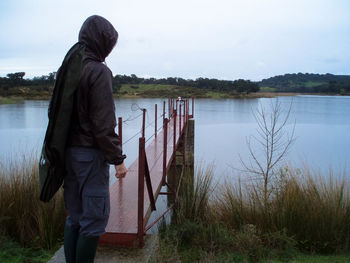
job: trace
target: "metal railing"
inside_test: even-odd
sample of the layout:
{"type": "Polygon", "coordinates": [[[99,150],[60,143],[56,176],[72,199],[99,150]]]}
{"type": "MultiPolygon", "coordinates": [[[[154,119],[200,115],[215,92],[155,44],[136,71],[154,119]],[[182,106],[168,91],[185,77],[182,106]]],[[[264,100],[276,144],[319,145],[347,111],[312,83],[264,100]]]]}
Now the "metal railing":
{"type": "MultiPolygon", "coordinates": [[[[146,185],[150,202],[151,211],[156,211],[156,200],[158,196],[154,196],[152,185],[150,172],[147,159],[146,150],[146,142],[153,137],[157,138],[158,131],[162,128],[163,132],[162,181],[161,179],[162,186],[166,184],[167,164],[168,133],[169,123],[173,118],[173,152],[170,159],[176,166],[177,132],[177,120],[179,121],[178,128],[178,139],[182,136],[189,118],[193,118],[194,114],[194,100],[192,97],[192,115],[189,114],[189,108],[190,104],[188,99],[180,99],[168,99],[168,118],[165,118],[166,106],[166,101],[163,102],[163,113],[160,117],[163,117],[163,126],[159,129],[157,129],[157,122],[158,118],[157,111],[157,104],[155,104],[155,108],[154,133],[149,139],[145,140],[146,120],[146,109],[142,109],[142,127],[141,131],[134,135],[131,139],[139,133],[141,133],[139,140],[138,169],[138,205],[137,228],[138,246],[141,247],[144,245],[144,236],[148,230],[158,222],[173,206],[168,207],[164,213],[150,224],[149,226],[145,227],[144,208],[144,186],[146,181],[146,185]]],[[[122,124],[123,122],[122,118],[118,118],[118,130],[121,147],[123,144],[123,128],[122,124]]],[[[162,194],[170,194],[168,193],[159,193],[162,194]]],[[[178,189],[174,192],[178,193],[178,189]]]]}

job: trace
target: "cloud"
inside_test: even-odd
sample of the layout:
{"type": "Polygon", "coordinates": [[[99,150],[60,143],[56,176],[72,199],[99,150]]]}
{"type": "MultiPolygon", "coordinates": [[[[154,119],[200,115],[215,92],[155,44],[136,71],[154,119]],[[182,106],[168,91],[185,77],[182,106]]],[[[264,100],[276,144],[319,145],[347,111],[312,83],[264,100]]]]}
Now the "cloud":
{"type": "Polygon", "coordinates": [[[341,71],[350,72],[350,60],[341,59],[350,49],[348,38],[350,31],[349,15],[350,11],[350,1],[318,0],[263,0],[244,0],[238,1],[224,0],[212,1],[186,0],[170,1],[158,0],[140,1],[102,0],[97,2],[93,0],[78,1],[58,0],[51,1],[43,0],[30,1],[18,0],[3,0],[0,5],[0,25],[2,29],[0,36],[0,75],[12,71],[14,67],[21,71],[32,68],[28,76],[56,71],[68,49],[76,42],[80,26],[87,17],[93,14],[103,15],[114,24],[120,35],[118,44],[107,61],[114,73],[162,76],[177,76],[187,78],[191,76],[216,77],[224,76],[254,79],[292,72],[319,70],[330,72],[341,71]]]}

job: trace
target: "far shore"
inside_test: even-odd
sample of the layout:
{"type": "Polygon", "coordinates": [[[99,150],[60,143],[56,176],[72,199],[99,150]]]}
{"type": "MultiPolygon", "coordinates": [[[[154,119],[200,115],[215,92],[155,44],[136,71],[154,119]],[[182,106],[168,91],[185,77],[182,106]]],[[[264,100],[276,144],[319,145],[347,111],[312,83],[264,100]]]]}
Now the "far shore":
{"type": "MultiPolygon", "coordinates": [[[[216,92],[216,93],[207,92],[206,94],[199,94],[195,95],[191,94],[191,95],[187,97],[191,97],[199,99],[203,98],[212,99],[245,99],[266,98],[270,98],[284,96],[311,95],[326,96],[340,96],[340,94],[301,93],[297,93],[289,92],[285,93],[281,92],[261,92],[245,94],[236,94],[220,93],[216,92]]],[[[139,98],[169,98],[186,97],[184,93],[178,95],[173,93],[167,96],[162,92],[157,96],[154,94],[130,93],[124,94],[119,94],[115,93],[113,94],[114,98],[130,99],[139,98]]],[[[0,104],[14,104],[19,103],[25,100],[50,100],[50,96],[46,95],[38,95],[32,96],[28,95],[20,96],[10,96],[8,97],[0,96],[0,104]]]]}

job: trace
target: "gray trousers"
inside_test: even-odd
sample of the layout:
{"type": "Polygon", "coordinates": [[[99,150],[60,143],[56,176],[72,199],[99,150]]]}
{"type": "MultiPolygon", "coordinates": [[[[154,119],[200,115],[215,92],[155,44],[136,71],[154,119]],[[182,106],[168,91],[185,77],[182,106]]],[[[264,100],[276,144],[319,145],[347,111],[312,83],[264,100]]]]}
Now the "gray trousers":
{"type": "Polygon", "coordinates": [[[71,147],[66,150],[66,166],[67,174],[64,179],[64,197],[66,209],[68,210],[68,214],[65,225],[73,229],[78,229],[80,234],[87,237],[94,237],[99,236],[105,233],[105,228],[108,222],[110,209],[109,190],[109,164],[105,162],[103,155],[99,150],[90,148],[78,147],[71,147]]]}

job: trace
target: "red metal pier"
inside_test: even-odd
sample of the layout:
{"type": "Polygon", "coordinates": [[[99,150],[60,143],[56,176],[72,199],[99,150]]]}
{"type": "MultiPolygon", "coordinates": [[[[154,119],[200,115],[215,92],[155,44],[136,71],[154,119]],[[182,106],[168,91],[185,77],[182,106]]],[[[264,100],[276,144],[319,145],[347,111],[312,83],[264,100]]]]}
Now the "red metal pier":
{"type": "MultiPolygon", "coordinates": [[[[158,134],[157,131],[157,104],[155,107],[155,128],[154,139],[145,148],[145,110],[143,110],[143,121],[142,136],[139,140],[139,154],[137,158],[128,169],[126,177],[119,180],[110,187],[110,196],[111,208],[109,220],[106,230],[107,233],[100,237],[100,244],[105,244],[119,246],[143,246],[143,238],[147,231],[153,223],[148,224],[151,212],[155,210],[155,204],[162,188],[166,181],[166,175],[175,156],[179,142],[184,133],[188,119],[193,117],[194,104],[194,100],[191,101],[192,105],[190,115],[190,101],[186,99],[176,100],[168,99],[168,118],[165,118],[166,104],[163,102],[163,126],[158,134]]],[[[122,121],[119,117],[119,136],[122,137],[122,121]]]]}

